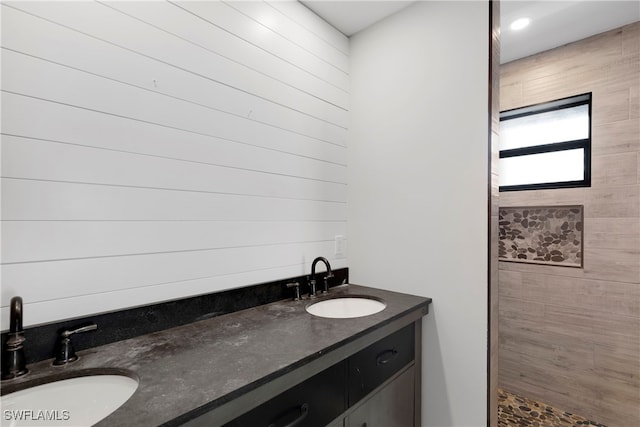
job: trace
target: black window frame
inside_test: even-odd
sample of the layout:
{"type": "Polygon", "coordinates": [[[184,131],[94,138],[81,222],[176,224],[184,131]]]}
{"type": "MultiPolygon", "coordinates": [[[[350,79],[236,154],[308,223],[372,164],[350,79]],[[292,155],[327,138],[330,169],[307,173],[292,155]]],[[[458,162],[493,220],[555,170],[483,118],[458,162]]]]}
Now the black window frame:
{"type": "Polygon", "coordinates": [[[583,139],[551,143],[499,151],[499,159],[528,155],[570,150],[584,148],[584,179],[580,180],[504,186],[499,186],[499,192],[547,189],[591,187],[591,149],[592,127],[592,92],[581,94],[556,100],[513,109],[500,112],[500,122],[507,120],[559,110],[584,105],[588,105],[589,126],[587,138],[583,139]]]}

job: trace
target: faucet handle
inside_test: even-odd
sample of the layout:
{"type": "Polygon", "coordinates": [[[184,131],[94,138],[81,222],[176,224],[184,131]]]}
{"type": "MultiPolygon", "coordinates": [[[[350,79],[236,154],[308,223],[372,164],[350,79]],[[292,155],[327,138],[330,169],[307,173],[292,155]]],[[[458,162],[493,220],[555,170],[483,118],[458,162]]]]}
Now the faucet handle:
{"type": "Polygon", "coordinates": [[[95,324],[91,324],[72,330],[64,330],[61,334],[62,338],[67,338],[72,335],[77,333],[81,333],[89,331],[96,330],[97,328],[97,324],[93,323],[95,324]]]}
{"type": "Polygon", "coordinates": [[[94,323],[71,330],[65,330],[60,333],[61,339],[59,345],[59,347],[56,352],[56,357],[53,363],[54,366],[64,365],[78,359],[71,341],[70,336],[77,333],[81,333],[91,331],[97,329],[97,324],[94,323]]]}
{"type": "Polygon", "coordinates": [[[329,279],[335,278],[332,272],[330,270],[327,275],[324,278],[323,284],[324,286],[322,291],[323,295],[324,293],[328,293],[329,287],[329,279]]]}
{"type": "Polygon", "coordinates": [[[300,300],[300,294],[299,283],[297,282],[290,282],[292,283],[287,283],[285,286],[288,288],[294,288],[294,295],[293,300],[296,301],[300,300]]]}

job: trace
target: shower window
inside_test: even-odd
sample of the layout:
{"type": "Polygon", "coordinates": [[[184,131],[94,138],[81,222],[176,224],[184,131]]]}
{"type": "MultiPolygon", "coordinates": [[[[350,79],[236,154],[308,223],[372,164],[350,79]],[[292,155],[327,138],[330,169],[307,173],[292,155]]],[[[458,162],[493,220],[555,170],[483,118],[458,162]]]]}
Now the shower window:
{"type": "Polygon", "coordinates": [[[501,112],[500,117],[500,144],[499,181],[500,191],[510,191],[540,189],[583,187],[590,187],[591,131],[591,92],[554,101],[501,112]]]}

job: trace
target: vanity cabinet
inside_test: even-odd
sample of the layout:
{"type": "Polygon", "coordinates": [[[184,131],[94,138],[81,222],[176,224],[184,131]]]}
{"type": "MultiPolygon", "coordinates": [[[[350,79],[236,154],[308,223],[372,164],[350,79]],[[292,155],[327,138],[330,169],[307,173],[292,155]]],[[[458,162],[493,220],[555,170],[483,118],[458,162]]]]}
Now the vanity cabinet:
{"type": "Polygon", "coordinates": [[[414,398],[415,388],[415,371],[413,366],[411,366],[381,389],[365,399],[355,410],[346,417],[345,423],[345,427],[413,427],[415,423],[414,398]]]}
{"type": "Polygon", "coordinates": [[[414,360],[415,349],[414,345],[414,325],[411,324],[382,339],[348,358],[348,399],[350,408],[356,403],[405,366],[414,360]]]}
{"type": "Polygon", "coordinates": [[[255,426],[282,427],[289,426],[324,427],[344,412],[346,404],[345,380],[346,362],[342,361],[284,392],[223,426],[226,427],[251,427],[255,426]]]}
{"type": "Polygon", "coordinates": [[[335,427],[410,427],[416,425],[415,404],[416,380],[414,361],[416,355],[415,324],[411,323],[357,352],[224,425],[224,427],[322,427],[326,426],[335,427]]]}
{"type": "Polygon", "coordinates": [[[380,340],[350,357],[347,361],[348,367],[348,394],[349,406],[354,409],[349,412],[344,421],[344,427],[412,427],[416,425],[415,406],[415,386],[416,382],[414,365],[410,365],[415,357],[414,323],[380,340]]]}

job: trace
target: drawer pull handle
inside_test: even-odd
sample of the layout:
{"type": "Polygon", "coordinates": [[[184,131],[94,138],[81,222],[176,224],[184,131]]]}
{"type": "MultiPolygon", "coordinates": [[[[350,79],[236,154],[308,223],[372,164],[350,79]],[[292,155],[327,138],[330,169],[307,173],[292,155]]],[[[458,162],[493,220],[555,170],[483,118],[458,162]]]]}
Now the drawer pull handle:
{"type": "Polygon", "coordinates": [[[307,416],[309,411],[309,406],[306,402],[300,406],[294,408],[283,415],[274,421],[269,424],[268,427],[295,427],[299,425],[307,416]],[[293,416],[299,412],[299,414],[296,418],[285,424],[281,424],[286,422],[293,416]]]}
{"type": "Polygon", "coordinates": [[[378,355],[376,361],[377,365],[384,365],[391,362],[396,358],[399,353],[396,349],[391,349],[383,351],[379,354],[378,355]]]}
{"type": "Polygon", "coordinates": [[[360,387],[361,390],[365,390],[365,387],[363,377],[359,368],[357,366],[355,369],[357,375],[359,379],[360,387]]]}

